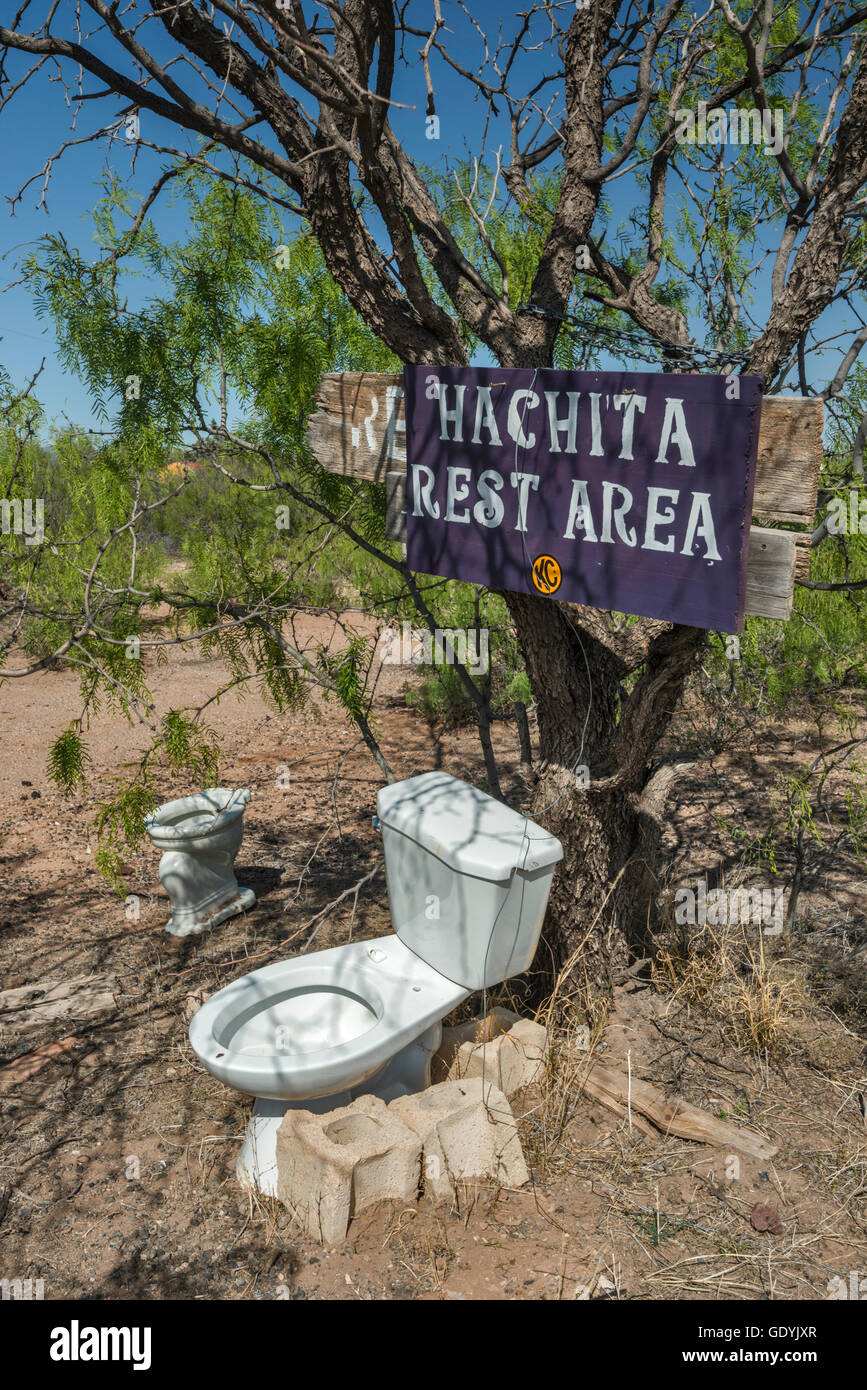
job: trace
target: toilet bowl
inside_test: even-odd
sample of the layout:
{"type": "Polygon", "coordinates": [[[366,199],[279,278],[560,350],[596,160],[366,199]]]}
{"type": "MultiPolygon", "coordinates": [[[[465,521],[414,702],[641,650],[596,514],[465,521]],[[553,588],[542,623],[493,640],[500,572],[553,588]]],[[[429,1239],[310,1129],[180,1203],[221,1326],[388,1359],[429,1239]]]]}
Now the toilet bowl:
{"type": "Polygon", "coordinates": [[[192,1018],[189,1036],[194,1052],[213,1075],[236,1090],[253,1096],[285,1101],[316,1099],[354,1089],[377,1074],[396,1054],[465,999],[471,991],[441,976],[393,935],[352,943],[262,967],[227,985],[205,1003],[192,1018]]]}
{"type": "Polygon", "coordinates": [[[201,793],[166,803],[145,817],[145,826],[152,843],[163,852],[159,867],[159,877],[171,900],[172,916],[164,929],[171,934],[181,936],[200,934],[253,905],[256,896],[249,888],[239,889],[233,866],[243,835],[243,814],[251,794],[249,789],[211,788],[201,793]]]}
{"type": "Polygon", "coordinates": [[[234,1089],[257,1098],[236,1169],[243,1183],[276,1196],[276,1131],[288,1107],[322,1112],[348,1103],[363,1093],[373,1093],[387,1101],[429,1086],[431,1061],[442,1039],[442,1019],[471,992],[444,979],[416,956],[393,934],[376,940],[352,943],[264,967],[235,981],[207,1000],[191,1021],[189,1037],[194,1051],[211,1073],[234,1089]]]}
{"type": "Polygon", "coordinates": [[[206,1001],[191,1020],[189,1035],[194,1053],[215,1078],[257,1099],[236,1171],[243,1183],[276,1194],[276,1132],[287,1107],[330,1110],[368,1092],[387,1100],[424,1089],[430,1082],[430,1062],[440,1043],[443,1019],[471,994],[526,970],[535,954],[555,865],[563,855],[559,841],[539,826],[457,778],[436,771],[385,787],[379,793],[378,804],[394,933],[376,939],[345,944],[262,967],[230,983],[206,1001]]]}

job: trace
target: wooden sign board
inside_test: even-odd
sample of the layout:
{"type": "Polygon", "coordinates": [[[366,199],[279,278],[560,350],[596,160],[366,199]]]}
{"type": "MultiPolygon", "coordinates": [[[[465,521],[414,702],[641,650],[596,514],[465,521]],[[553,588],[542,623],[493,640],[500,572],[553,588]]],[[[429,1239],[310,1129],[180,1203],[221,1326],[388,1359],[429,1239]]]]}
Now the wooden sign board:
{"type": "MultiPolygon", "coordinates": [[[[810,557],[809,540],[815,517],[819,471],[822,458],[823,402],[813,398],[772,396],[763,400],[758,443],[747,568],[745,614],[785,620],[790,616],[795,579],[806,576],[810,557]],[[797,529],[777,530],[761,524],[771,520],[797,529]]],[[[387,536],[396,541],[405,536],[406,440],[402,374],[379,373],[336,373],[323,376],[317,398],[318,411],[310,417],[307,440],[312,453],[329,472],[386,484],[388,509],[387,536]]]]}

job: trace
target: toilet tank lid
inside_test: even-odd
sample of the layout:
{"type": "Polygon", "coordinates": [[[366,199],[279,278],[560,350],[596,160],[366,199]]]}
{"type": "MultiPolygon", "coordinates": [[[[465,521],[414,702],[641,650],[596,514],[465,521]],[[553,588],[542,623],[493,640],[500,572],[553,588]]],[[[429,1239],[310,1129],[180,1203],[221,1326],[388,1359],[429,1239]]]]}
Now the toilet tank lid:
{"type": "Polygon", "coordinates": [[[514,869],[532,870],[557,863],[564,855],[560,841],[537,824],[460,779],[438,770],[383,787],[378,794],[377,808],[381,824],[402,833],[431,852],[456,871],[495,881],[507,880],[514,869]]]}

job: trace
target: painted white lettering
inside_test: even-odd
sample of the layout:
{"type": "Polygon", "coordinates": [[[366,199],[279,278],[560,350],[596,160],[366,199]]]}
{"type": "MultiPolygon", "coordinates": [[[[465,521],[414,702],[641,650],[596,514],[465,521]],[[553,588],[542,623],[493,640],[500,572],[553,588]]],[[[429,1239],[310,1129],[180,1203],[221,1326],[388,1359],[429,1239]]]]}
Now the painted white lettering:
{"type": "Polygon", "coordinates": [[[511,485],[519,489],[518,500],[518,515],[515,530],[525,532],[526,528],[528,490],[531,486],[534,492],[539,490],[539,476],[521,473],[511,473],[511,485]]]}
{"type": "Polygon", "coordinates": [[[602,441],[600,403],[601,393],[590,392],[589,396],[591,407],[591,446],[589,452],[590,456],[603,456],[602,441]]]}
{"type": "Polygon", "coordinates": [[[584,539],[588,541],[597,542],[597,537],[592,517],[586,481],[573,478],[569,512],[564,537],[566,539],[575,539],[576,527],[584,531],[584,539]]]}
{"type": "Polygon", "coordinates": [[[536,435],[532,432],[525,436],[521,420],[526,416],[526,411],[535,409],[540,402],[537,393],[527,390],[514,391],[509,407],[507,429],[511,438],[521,447],[530,449],[534,447],[536,442],[536,435]],[[526,401],[525,410],[519,415],[519,403],[526,401]]]}
{"type": "Polygon", "coordinates": [[[440,438],[442,441],[463,442],[463,409],[466,387],[463,383],[455,386],[456,404],[453,409],[448,409],[446,404],[449,387],[447,383],[441,383],[441,388],[439,392],[439,399],[441,430],[440,438]],[[449,424],[455,424],[454,436],[450,436],[448,429],[449,424]]]}
{"type": "Polygon", "coordinates": [[[447,473],[448,478],[447,487],[447,500],[445,520],[469,524],[470,518],[468,508],[458,513],[455,509],[455,502],[464,502],[469,495],[469,480],[472,476],[470,468],[455,466],[449,466],[447,473]]]}
{"type": "Polygon", "coordinates": [[[601,539],[603,543],[614,543],[611,533],[611,525],[613,520],[618,537],[626,544],[633,547],[636,545],[636,533],[634,527],[625,528],[623,518],[632,507],[633,499],[632,493],[626,488],[616,483],[605,480],[602,485],[603,495],[603,514],[601,539]],[[620,502],[615,506],[613,505],[615,492],[620,494],[620,502]]]}
{"type": "Polygon", "coordinates": [[[504,485],[504,478],[494,470],[486,470],[479,477],[477,485],[480,499],[473,508],[473,517],[475,521],[489,528],[497,526],[501,523],[504,513],[504,505],[502,499],[497,495],[504,485]]]}
{"type": "Polygon", "coordinates": [[[484,428],[488,431],[490,443],[496,446],[502,446],[494,411],[490,386],[480,385],[478,389],[473,437],[472,442],[476,444],[481,443],[480,430],[484,428]]]}
{"type": "Polygon", "coordinates": [[[424,514],[422,507],[432,519],[439,519],[440,515],[439,503],[431,499],[431,490],[435,482],[433,471],[425,465],[413,464],[412,469],[413,515],[419,517],[424,514]],[[426,476],[422,482],[422,475],[426,476]]]}
{"type": "Polygon", "coordinates": [[[657,463],[668,463],[667,453],[670,443],[676,444],[680,451],[679,464],[686,466],[695,466],[695,461],[692,443],[687,429],[682,398],[666,398],[666,404],[659,448],[656,459],[657,463]]]}
{"type": "Polygon", "coordinates": [[[560,392],[546,391],[545,396],[547,404],[550,436],[550,453],[558,453],[562,451],[559,437],[562,432],[567,432],[565,452],[574,454],[577,450],[577,432],[578,404],[581,393],[576,391],[568,391],[568,416],[564,419],[557,417],[557,403],[560,392]]]}
{"type": "Polygon", "coordinates": [[[657,539],[655,532],[658,525],[669,525],[674,521],[675,513],[673,505],[659,510],[658,502],[664,498],[676,504],[680,495],[679,490],[649,486],[645,534],[642,548],[655,551],[673,552],[675,543],[674,536],[670,535],[665,542],[657,539]]]}
{"type": "Polygon", "coordinates": [[[681,553],[691,556],[696,535],[705,541],[705,558],[716,561],[721,559],[717,546],[714,523],[710,505],[710,494],[703,492],[693,492],[686,534],[681,553]]]}
{"type": "Polygon", "coordinates": [[[633,447],[634,419],[636,410],[643,414],[646,408],[647,398],[633,393],[628,394],[618,394],[613,397],[613,405],[616,410],[623,410],[623,419],[621,443],[619,459],[633,461],[633,447]]]}

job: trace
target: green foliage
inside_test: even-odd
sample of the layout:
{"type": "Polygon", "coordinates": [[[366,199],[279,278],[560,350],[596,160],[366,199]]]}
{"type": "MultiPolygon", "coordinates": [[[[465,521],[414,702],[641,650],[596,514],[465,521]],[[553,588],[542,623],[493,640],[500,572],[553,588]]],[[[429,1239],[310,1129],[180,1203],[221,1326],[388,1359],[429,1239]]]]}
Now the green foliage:
{"type": "MultiPolygon", "coordinates": [[[[519,207],[505,195],[501,179],[496,181],[493,170],[475,161],[465,161],[447,174],[429,167],[422,170],[433,196],[461,249],[514,311],[529,302],[540,257],[553,220],[562,182],[559,171],[532,174],[528,179],[529,196],[519,207]]],[[[622,315],[584,296],[586,291],[603,289],[592,274],[576,271],[576,290],[569,307],[590,325],[577,334],[564,326],[554,342],[553,366],[566,370],[588,369],[599,365],[604,344],[594,336],[593,325],[609,328],[623,322],[622,315]]],[[[454,316],[454,307],[427,262],[420,256],[429,290],[443,309],[454,316]]],[[[460,320],[457,327],[471,361],[481,346],[476,338],[460,320]]],[[[612,215],[608,198],[600,195],[597,219],[601,225],[612,215]]]]}
{"type": "Polygon", "coordinates": [[[119,894],[123,895],[126,886],[122,877],[123,851],[136,847],[146,833],[144,821],[146,815],[157,806],[159,799],[153,779],[145,772],[132,782],[126,783],[117,778],[117,791],[110,801],[100,802],[96,823],[99,843],[95,857],[95,865],[119,894]]]}
{"type": "Polygon", "coordinates": [[[177,775],[183,771],[205,787],[217,784],[219,777],[219,747],[213,731],[185,716],[182,711],[172,710],[163,717],[161,733],[154,746],[154,752],[164,751],[171,773],[177,775]]]}
{"type": "Polygon", "coordinates": [[[815,821],[810,772],[794,774],[778,773],[773,801],[775,811],[780,817],[789,839],[794,845],[800,836],[805,836],[821,844],[822,838],[815,821]]]}
{"type": "MultiPolygon", "coordinates": [[[[62,236],[49,235],[25,265],[40,313],[52,319],[64,365],[84,377],[108,434],[94,437],[74,428],[51,431],[46,445],[38,442],[23,404],[11,409],[12,383],[1,380],[0,483],[45,499],[45,543],[32,547],[15,535],[3,549],[1,582],[30,599],[19,637],[29,656],[72,665],[79,672],[84,722],[107,708],[130,719],[154,709],[148,674],[166,656],[155,640],[198,638],[203,656],[220,656],[237,691],[255,685],[278,713],[309,704],[311,688],[340,703],[349,719],[369,719],[372,639],[355,631],[337,653],[323,647],[300,656],[283,637],[287,616],[300,609],[339,612],[353,605],[387,619],[420,621],[413,602],[393,568],[354,541],[346,528],[386,556],[399,558],[400,548],[385,540],[385,488],[327,474],[306,451],[306,423],[324,370],[395,370],[400,365],[364,325],[326,270],[317,242],[305,231],[287,231],[270,203],[200,170],[183,169],[170,184],[189,225],[183,240],[166,243],[146,217],[135,239],[125,229],[135,212],[125,187],[109,180],[93,216],[101,258],[91,261],[62,236]],[[187,428],[233,409],[241,418],[204,446],[187,428]],[[159,293],[144,296],[139,285],[143,277],[159,277],[159,293]],[[169,605],[164,624],[154,619],[156,605],[169,605]]],[[[204,785],[218,780],[217,744],[189,711],[168,713],[134,776],[118,780],[100,812],[98,865],[119,887],[121,855],[142,837],[144,814],[160,800],[160,770],[204,785]]],[[[473,586],[423,582],[426,600],[438,626],[465,628],[475,623],[478,600],[473,586]]],[[[495,703],[522,668],[502,601],[485,595],[479,620],[498,629],[493,683],[495,703]]],[[[540,244],[514,217],[495,233],[517,283],[526,288],[540,244]]],[[[51,752],[51,776],[68,791],[85,785],[87,754],[81,738],[71,729],[51,752]]],[[[463,718],[471,706],[452,668],[425,671],[423,698],[444,713],[463,718]]]]}
{"type": "Polygon", "coordinates": [[[778,818],[773,807],[771,818],[758,834],[751,834],[738,823],[723,817],[715,817],[719,827],[727,833],[736,847],[741,863],[748,866],[765,867],[772,875],[777,875],[779,871],[777,859],[778,818]]]}
{"type": "Polygon", "coordinates": [[[855,855],[863,862],[867,862],[867,769],[861,762],[854,760],[849,764],[852,777],[845,793],[848,833],[855,855]]]}
{"type": "Polygon", "coordinates": [[[145,817],[158,805],[160,797],[154,765],[161,762],[171,775],[185,775],[204,789],[219,782],[219,748],[214,731],[198,723],[179,710],[169,710],[162,719],[160,731],[132,778],[127,779],[120,775],[113,779],[115,790],[110,799],[99,803],[96,827],[100,842],[95,861],[98,869],[119,893],[125,892],[122,875],[123,853],[134,849],[146,834],[145,817]]]}
{"type": "Polygon", "coordinates": [[[48,775],[66,796],[71,797],[77,788],[86,786],[85,766],[92,761],[90,753],[74,725],[70,725],[58,738],[50,749],[48,757],[48,775]]]}
{"type": "MultiPolygon", "coordinates": [[[[754,302],[755,265],[765,250],[765,229],[770,221],[787,216],[788,205],[777,162],[762,142],[735,145],[681,144],[674,161],[683,171],[678,217],[670,221],[663,239],[668,292],[676,286],[678,306],[705,329],[705,347],[737,353],[744,350],[754,333],[743,312],[733,313],[733,301],[744,307],[754,302]]],[[[708,46],[679,102],[679,109],[696,111],[700,99],[744,77],[745,49],[718,7],[703,30],[702,41],[708,46]]],[[[794,120],[786,123],[788,155],[802,179],[809,172],[825,111],[806,88],[802,94],[794,120]]],[[[680,50],[674,47],[659,54],[663,79],[640,148],[648,159],[665,123],[672,85],[679,71],[680,50]]],[[[768,41],[771,49],[791,41],[800,23],[797,4],[775,5],[768,41]]],[[[791,91],[787,92],[785,75],[770,73],[765,84],[768,106],[791,113],[791,91]]],[[[725,102],[724,111],[754,109],[755,97],[749,89],[725,102]]],[[[641,245],[641,226],[632,218],[623,245],[641,245]]],[[[742,22],[750,22],[756,13],[745,6],[733,5],[742,22]]]]}
{"type": "MultiPolygon", "coordinates": [[[[484,650],[480,631],[487,633],[489,670],[477,673],[470,669],[471,678],[479,691],[489,690],[490,711],[494,716],[511,714],[514,700],[522,697],[511,692],[515,682],[528,691],[529,686],[513,628],[503,599],[485,589],[455,581],[439,581],[425,596],[440,629],[466,634],[467,665],[471,668],[481,664],[484,650]]],[[[455,723],[467,721],[473,716],[474,707],[454,665],[436,661],[436,644],[431,642],[431,662],[420,661],[412,668],[422,679],[406,689],[407,705],[418,708],[428,717],[455,723]]]]}
{"type": "MultiPolygon", "coordinates": [[[[80,675],[83,721],[107,707],[128,717],[153,709],[148,677],[162,651],[149,645],[157,634],[199,640],[203,654],[221,657],[237,690],[255,685],[278,713],[301,707],[316,687],[355,720],[369,716],[373,646],[370,636],[354,630],[338,653],[324,646],[300,658],[286,637],[287,618],[300,609],[340,613],[355,607],[384,620],[422,625],[415,603],[387,559],[399,560],[400,548],[385,540],[385,487],[327,474],[306,450],[306,426],[320,375],[326,370],[396,370],[399,364],[363,323],[328,272],[316,240],[302,227],[286,228],[275,205],[200,169],[185,167],[169,185],[188,225],[182,240],[165,242],[147,216],[134,239],[127,229],[136,210],[125,187],[110,179],[93,216],[101,257],[92,261],[60,235],[49,235],[25,265],[39,308],[55,327],[64,365],[84,378],[109,430],[106,442],[73,428],[37,434],[44,424],[32,400],[16,400],[9,377],[0,374],[0,492],[45,499],[45,542],[31,545],[20,535],[2,537],[0,586],[30,600],[17,640],[29,656],[45,660],[57,651],[80,675]],[[158,279],[159,293],[143,292],[145,276],[158,279]],[[169,605],[164,627],[153,616],[158,604],[169,605]],[[213,438],[208,418],[227,423],[213,438]]],[[[867,685],[867,607],[852,594],[800,590],[791,624],[747,620],[739,663],[727,661],[723,641],[713,638],[707,665],[716,688],[731,686],[748,709],[781,712],[799,700],[821,701],[833,714],[841,689],[867,685]]],[[[450,177],[427,171],[456,239],[513,308],[527,302],[559,192],[558,175],[532,176],[529,202],[519,210],[495,188],[491,171],[465,164],[450,177]],[[488,215],[482,231],[467,202],[488,215]]],[[[769,210],[780,193],[766,154],[745,148],[741,176],[711,179],[708,226],[693,206],[663,238],[663,271],[653,290],[661,303],[692,309],[687,251],[723,269],[705,324],[711,339],[738,346],[744,331],[725,317],[724,281],[745,281],[753,257],[755,189],[769,210]]],[[[167,714],[139,770],[102,806],[100,865],[118,883],[120,852],[143,834],[143,816],[160,798],[158,768],[207,786],[218,779],[217,743],[188,710],[167,714]]],[[[499,597],[475,586],[418,577],[423,597],[438,628],[490,634],[490,670],[471,677],[495,716],[533,698],[505,605],[499,597]]],[[[455,667],[433,663],[416,670],[406,698],[433,718],[465,719],[475,708],[455,667]]],[[[845,491],[852,434],[867,403],[867,376],[856,366],[822,476],[829,497],[845,491]]],[[[811,578],[829,583],[864,571],[864,537],[829,537],[813,556],[811,578]]],[[[50,751],[49,774],[68,794],[85,785],[88,754],[73,725],[50,751]]],[[[563,331],[554,346],[556,366],[597,365],[601,348],[591,329],[580,344],[563,331]]],[[[603,329],[621,317],[583,294],[600,288],[592,274],[577,274],[572,307],[603,329]]],[[[805,158],[818,116],[805,100],[799,113],[792,158],[805,158]]],[[[631,218],[610,233],[626,269],[636,269],[635,226],[631,218]]],[[[737,69],[739,50],[725,38],[708,60],[718,81],[737,69]]],[[[447,313],[456,313],[429,266],[424,267],[432,292],[447,313]]],[[[263,192],[283,190],[257,171],[263,192]]],[[[792,21],[788,11],[775,20],[780,35],[792,21]]],[[[480,346],[461,328],[469,353],[480,346]]]]}

